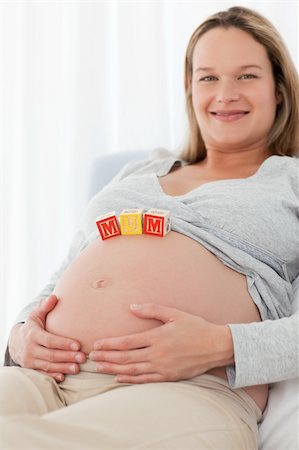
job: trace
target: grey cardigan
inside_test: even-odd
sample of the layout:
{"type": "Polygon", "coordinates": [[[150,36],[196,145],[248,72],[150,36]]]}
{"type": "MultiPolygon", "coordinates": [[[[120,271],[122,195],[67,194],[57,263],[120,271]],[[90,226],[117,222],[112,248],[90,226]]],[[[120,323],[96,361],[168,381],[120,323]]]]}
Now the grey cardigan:
{"type": "Polygon", "coordinates": [[[172,229],[199,242],[216,255],[223,263],[246,276],[248,290],[261,315],[263,322],[244,324],[229,324],[233,337],[235,365],[227,367],[228,382],[234,388],[265,383],[270,383],[298,376],[298,315],[291,315],[291,306],[293,298],[292,283],[299,274],[298,191],[298,158],[274,155],[266,159],[255,174],[247,178],[212,181],[202,185],[186,194],[178,196],[170,196],[164,193],[157,178],[169,173],[174,164],[188,164],[170,155],[161,159],[135,162],[127,164],[113,180],[91,199],[86,209],[82,229],[76,234],[66,259],[37,298],[23,309],[15,322],[23,322],[40,299],[44,298],[51,294],[58,280],[68,265],[89,243],[98,237],[98,232],[95,222],[96,217],[112,210],[118,215],[124,208],[140,208],[144,209],[157,208],[171,211],[172,229]]]}

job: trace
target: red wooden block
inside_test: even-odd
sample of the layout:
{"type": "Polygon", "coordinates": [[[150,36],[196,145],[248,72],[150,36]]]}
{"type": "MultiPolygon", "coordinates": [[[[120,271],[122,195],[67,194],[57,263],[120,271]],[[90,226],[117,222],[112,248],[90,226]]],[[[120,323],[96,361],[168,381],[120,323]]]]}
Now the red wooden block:
{"type": "Polygon", "coordinates": [[[102,239],[103,240],[120,235],[121,235],[121,232],[119,224],[116,216],[114,211],[113,211],[99,217],[96,222],[98,229],[102,239]]]}
{"type": "Polygon", "coordinates": [[[143,233],[145,234],[149,234],[158,236],[163,237],[170,231],[170,212],[162,210],[150,209],[144,214],[143,233]]]}

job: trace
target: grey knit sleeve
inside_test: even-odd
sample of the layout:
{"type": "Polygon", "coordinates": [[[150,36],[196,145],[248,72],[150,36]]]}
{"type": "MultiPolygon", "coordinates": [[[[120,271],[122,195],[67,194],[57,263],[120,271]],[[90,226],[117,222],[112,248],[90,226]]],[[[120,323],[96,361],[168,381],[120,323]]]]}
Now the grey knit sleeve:
{"type": "Polygon", "coordinates": [[[277,320],[267,320],[263,322],[257,322],[246,324],[229,324],[233,337],[235,365],[226,367],[228,382],[232,388],[238,388],[253,385],[272,383],[299,376],[299,316],[298,312],[291,316],[277,320]]]}

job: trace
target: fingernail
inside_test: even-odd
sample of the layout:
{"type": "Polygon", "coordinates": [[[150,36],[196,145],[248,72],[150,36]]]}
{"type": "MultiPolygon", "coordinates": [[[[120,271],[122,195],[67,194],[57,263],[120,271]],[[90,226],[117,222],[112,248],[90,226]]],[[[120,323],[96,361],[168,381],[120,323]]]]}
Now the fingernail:
{"type": "Polygon", "coordinates": [[[79,363],[83,363],[84,359],[83,355],[79,353],[75,355],[75,360],[79,363]]]}
{"type": "Polygon", "coordinates": [[[142,307],[142,305],[140,304],[131,304],[130,307],[131,309],[136,310],[143,308],[142,307]]]}
{"type": "Polygon", "coordinates": [[[77,351],[79,350],[79,345],[76,343],[71,343],[70,346],[72,350],[77,351]]]}
{"type": "Polygon", "coordinates": [[[91,352],[89,356],[90,359],[94,361],[95,359],[96,361],[96,352],[91,352]]]}
{"type": "Polygon", "coordinates": [[[101,342],[97,341],[99,342],[95,342],[94,345],[94,349],[96,350],[100,350],[101,348],[101,342]]]}
{"type": "Polygon", "coordinates": [[[63,381],[63,376],[62,375],[58,375],[55,377],[56,381],[60,382],[63,381]]]}
{"type": "Polygon", "coordinates": [[[72,372],[76,372],[77,370],[77,368],[75,364],[73,364],[69,366],[69,370],[72,372]]]}
{"type": "Polygon", "coordinates": [[[124,379],[122,376],[116,376],[114,379],[115,382],[119,383],[123,383],[124,379]]]}

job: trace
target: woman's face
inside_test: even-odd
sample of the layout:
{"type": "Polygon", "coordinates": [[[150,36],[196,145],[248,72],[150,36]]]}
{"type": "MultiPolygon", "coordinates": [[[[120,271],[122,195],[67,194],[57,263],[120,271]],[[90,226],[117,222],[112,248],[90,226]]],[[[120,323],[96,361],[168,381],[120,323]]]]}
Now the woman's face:
{"type": "Polygon", "coordinates": [[[264,47],[259,43],[248,33],[234,27],[227,28],[217,27],[205,33],[198,41],[195,47],[193,57],[192,96],[193,107],[201,133],[207,149],[213,148],[230,151],[256,148],[265,150],[266,139],[274,121],[278,101],[273,77],[271,64],[264,47]]]}

